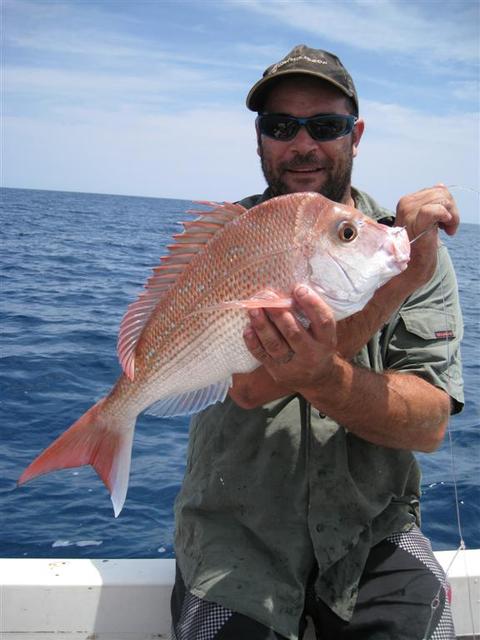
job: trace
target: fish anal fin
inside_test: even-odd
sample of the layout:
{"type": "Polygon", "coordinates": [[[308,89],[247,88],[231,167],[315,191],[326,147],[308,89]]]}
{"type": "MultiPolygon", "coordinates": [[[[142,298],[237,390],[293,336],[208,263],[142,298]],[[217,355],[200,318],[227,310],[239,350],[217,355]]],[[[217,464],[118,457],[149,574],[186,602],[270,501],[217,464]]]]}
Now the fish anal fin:
{"type": "Polygon", "coordinates": [[[232,379],[228,378],[208,386],[165,398],[151,405],[146,411],[147,414],[153,415],[159,417],[168,417],[193,414],[198,412],[218,401],[223,401],[227,394],[228,390],[232,383],[232,379]]]}
{"type": "Polygon", "coordinates": [[[227,203],[221,204],[203,201],[198,203],[209,206],[212,210],[194,211],[187,212],[199,216],[194,220],[184,223],[185,232],[174,235],[175,244],[168,245],[169,254],[161,257],[159,265],[153,269],[153,275],[148,278],[144,290],[135,302],[129,305],[121,322],[117,344],[117,352],[120,363],[125,374],[130,380],[134,380],[135,370],[135,352],[141,335],[157,305],[164,296],[175,284],[196,256],[204,251],[207,244],[219,233],[223,230],[224,226],[245,213],[246,209],[238,204],[227,203]]]}

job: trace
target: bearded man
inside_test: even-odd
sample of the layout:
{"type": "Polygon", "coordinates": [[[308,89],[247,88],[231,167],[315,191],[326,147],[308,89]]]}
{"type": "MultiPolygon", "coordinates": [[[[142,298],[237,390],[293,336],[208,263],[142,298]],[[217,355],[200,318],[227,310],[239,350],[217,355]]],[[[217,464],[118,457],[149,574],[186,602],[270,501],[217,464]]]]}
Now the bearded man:
{"type": "Polygon", "coordinates": [[[299,284],[293,296],[310,325],[307,329],[291,309],[253,309],[243,339],[261,365],[253,373],[236,375],[227,399],[203,411],[192,419],[186,475],[176,503],[177,578],[172,597],[173,637],[177,640],[251,640],[303,638],[307,617],[311,617],[318,639],[385,639],[454,638],[446,579],[419,527],[420,474],[413,451],[434,451],[442,441],[451,412],[460,411],[463,401],[459,346],[462,328],[455,276],[445,247],[438,242],[438,225],[452,235],[460,222],[456,205],[448,190],[440,184],[400,198],[395,216],[351,184],[352,167],[365,127],[353,81],[339,59],[329,52],[298,45],[279,62],[269,67],[247,95],[247,107],[256,113],[258,152],[268,187],[264,193],[240,201],[247,208],[281,194],[315,191],[337,202],[353,206],[380,223],[406,226],[411,239],[423,233],[413,245],[409,268],[381,288],[362,311],[336,324],[331,309],[310,288],[299,284]],[[448,350],[445,344],[444,305],[449,311],[448,350]]]}

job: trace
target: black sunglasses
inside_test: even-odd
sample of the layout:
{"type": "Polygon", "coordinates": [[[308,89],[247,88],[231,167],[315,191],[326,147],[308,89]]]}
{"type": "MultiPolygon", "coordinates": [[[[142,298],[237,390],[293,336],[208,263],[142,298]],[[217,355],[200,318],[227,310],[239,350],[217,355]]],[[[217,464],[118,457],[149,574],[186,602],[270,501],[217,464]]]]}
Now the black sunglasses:
{"type": "Polygon", "coordinates": [[[337,139],[351,133],[358,119],[355,115],[332,114],[320,114],[310,117],[298,118],[290,115],[282,114],[259,114],[257,118],[258,127],[262,134],[273,139],[281,141],[290,141],[296,136],[301,126],[305,126],[309,134],[314,140],[323,142],[337,139]]]}

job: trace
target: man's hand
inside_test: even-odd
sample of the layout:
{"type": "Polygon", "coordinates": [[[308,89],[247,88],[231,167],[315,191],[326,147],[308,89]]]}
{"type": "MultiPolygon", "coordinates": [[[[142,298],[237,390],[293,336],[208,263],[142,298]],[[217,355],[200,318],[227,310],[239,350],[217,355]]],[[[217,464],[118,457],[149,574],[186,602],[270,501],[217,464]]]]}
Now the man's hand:
{"type": "Polygon", "coordinates": [[[437,255],[438,235],[438,227],[443,228],[448,235],[454,235],[459,225],[459,214],[455,201],[446,187],[442,183],[433,187],[425,189],[403,197],[398,201],[395,226],[402,226],[406,227],[410,240],[415,240],[411,245],[411,258],[408,268],[401,277],[410,283],[412,291],[429,281],[435,271],[437,255]]]}
{"type": "MultiPolygon", "coordinates": [[[[300,285],[296,290],[296,302],[310,322],[310,329],[306,329],[291,311],[282,309],[254,310],[250,311],[250,323],[243,334],[246,346],[262,365],[249,374],[234,374],[232,386],[229,391],[230,397],[240,406],[246,409],[254,408],[294,393],[307,382],[306,375],[311,380],[322,375],[322,371],[328,370],[328,363],[336,348],[336,325],[331,309],[312,291],[300,285]],[[315,372],[312,356],[319,367],[315,372]],[[316,337],[320,338],[317,345],[316,337]]],[[[268,294],[274,296],[273,292],[268,294]]]]}
{"type": "Polygon", "coordinates": [[[317,386],[328,373],[331,368],[332,359],[336,352],[337,341],[336,332],[336,323],[331,309],[319,296],[306,286],[300,285],[293,291],[295,300],[299,308],[309,321],[310,325],[307,330],[290,309],[255,309],[250,311],[250,324],[244,333],[245,343],[252,355],[262,364],[264,369],[277,384],[295,391],[304,387],[317,386]]]}

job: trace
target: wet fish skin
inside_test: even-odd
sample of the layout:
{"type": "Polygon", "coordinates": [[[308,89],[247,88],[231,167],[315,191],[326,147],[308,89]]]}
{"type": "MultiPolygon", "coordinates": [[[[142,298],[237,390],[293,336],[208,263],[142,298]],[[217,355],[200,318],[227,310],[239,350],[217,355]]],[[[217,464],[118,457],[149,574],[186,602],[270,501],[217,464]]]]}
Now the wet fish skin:
{"type": "Polygon", "coordinates": [[[307,283],[329,303],[338,320],[363,308],[379,286],[406,268],[409,256],[407,231],[378,224],[351,207],[335,203],[316,193],[297,193],[271,199],[247,211],[239,205],[210,203],[213,209],[203,213],[195,220],[184,223],[185,231],[177,236],[136,302],[129,306],[120,327],[118,353],[124,371],[108,395],[93,406],[31,463],[19,479],[19,484],[52,470],[89,464],[94,467],[111,493],[115,516],[121,512],[127,492],[134,427],[138,414],[147,409],[155,415],[164,416],[192,413],[226,397],[232,374],[251,371],[259,364],[247,350],[242,335],[248,321],[246,308],[273,306],[263,294],[264,290],[274,290],[278,296],[275,305],[290,307],[292,288],[299,282],[307,283]]]}

